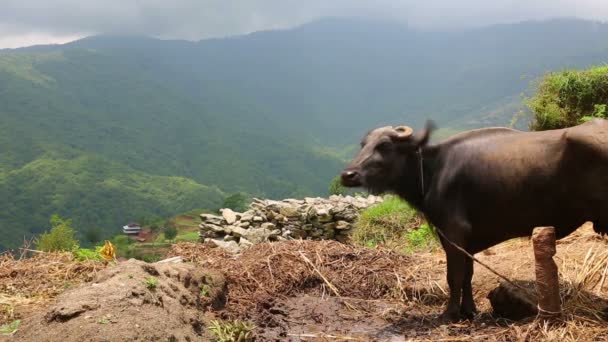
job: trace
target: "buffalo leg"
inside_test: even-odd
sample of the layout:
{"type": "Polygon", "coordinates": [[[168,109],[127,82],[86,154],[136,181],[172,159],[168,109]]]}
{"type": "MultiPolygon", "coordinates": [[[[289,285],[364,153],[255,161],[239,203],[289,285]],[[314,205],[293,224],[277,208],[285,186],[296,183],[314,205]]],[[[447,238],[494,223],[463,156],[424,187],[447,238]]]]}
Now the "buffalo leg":
{"type": "MultiPolygon", "coordinates": [[[[441,319],[454,322],[460,319],[460,308],[462,291],[465,277],[466,263],[465,256],[464,254],[442,238],[442,244],[446,254],[447,268],[447,281],[449,288],[449,299],[447,307],[441,316],[441,319]]],[[[462,246],[463,237],[461,235],[460,238],[455,238],[448,237],[451,241],[460,246],[462,246]]]]}
{"type": "Polygon", "coordinates": [[[472,318],[477,312],[472,292],[472,288],[473,266],[473,261],[470,257],[465,257],[465,270],[462,288],[462,301],[460,311],[461,316],[465,318],[472,318]]]}

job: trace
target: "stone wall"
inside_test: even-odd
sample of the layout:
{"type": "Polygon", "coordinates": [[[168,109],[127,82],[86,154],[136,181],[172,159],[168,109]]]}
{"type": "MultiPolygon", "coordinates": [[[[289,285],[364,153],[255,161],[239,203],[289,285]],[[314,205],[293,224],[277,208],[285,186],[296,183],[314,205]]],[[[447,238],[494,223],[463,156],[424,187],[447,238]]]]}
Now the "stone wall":
{"type": "Polygon", "coordinates": [[[381,202],[383,198],[376,196],[361,197],[341,196],[331,196],[327,198],[306,198],[302,200],[290,199],[279,201],[254,199],[248,210],[243,213],[234,212],[230,209],[221,209],[221,215],[201,214],[202,221],[199,234],[201,241],[211,242],[232,252],[237,252],[255,243],[291,239],[335,239],[343,242],[351,230],[360,211],[374,204],[381,202]]]}

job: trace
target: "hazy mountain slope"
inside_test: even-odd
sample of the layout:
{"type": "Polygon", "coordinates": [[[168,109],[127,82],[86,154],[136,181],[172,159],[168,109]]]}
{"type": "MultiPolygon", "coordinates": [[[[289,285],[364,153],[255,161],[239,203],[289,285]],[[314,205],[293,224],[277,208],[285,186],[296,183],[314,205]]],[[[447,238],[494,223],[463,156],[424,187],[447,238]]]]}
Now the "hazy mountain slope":
{"type": "Polygon", "coordinates": [[[332,176],[340,169],[338,159],[313,151],[312,145],[302,146],[270,121],[244,121],[231,116],[229,111],[208,110],[198,99],[186,96],[166,85],[143,65],[127,62],[111,55],[83,49],[63,49],[36,53],[24,52],[0,55],[0,143],[0,189],[6,210],[0,216],[0,230],[6,233],[0,239],[0,245],[9,246],[22,241],[14,238],[44,229],[51,214],[56,212],[74,218],[80,229],[99,227],[108,232],[116,233],[124,222],[144,216],[166,216],[197,207],[213,208],[220,205],[223,195],[219,190],[209,190],[204,184],[217,186],[226,192],[241,191],[275,197],[310,195],[323,192],[332,176]]]}
{"type": "Polygon", "coordinates": [[[137,215],[167,215],[192,208],[218,204],[223,194],[242,190],[260,196],[278,197],[323,194],[330,179],[340,170],[343,161],[364,132],[382,124],[407,124],[419,127],[426,118],[434,118],[447,132],[468,127],[508,123],[521,102],[519,96],[533,78],[549,70],[603,63],[608,58],[608,25],[568,19],[495,26],[456,32],[420,32],[397,23],[348,19],[325,19],[289,30],[260,32],[242,36],[197,42],[157,40],[143,37],[91,37],[69,44],[0,51],[0,190],[9,208],[0,218],[0,231],[35,232],[45,226],[49,213],[60,212],[87,227],[98,224],[103,229],[116,231],[121,223],[137,215]],[[174,197],[177,190],[188,195],[174,197]],[[105,180],[120,186],[108,187],[105,180]],[[116,196],[130,200],[116,202],[116,196]]]}
{"type": "Polygon", "coordinates": [[[125,223],[144,217],[150,218],[155,217],[161,218],[192,209],[193,204],[208,208],[220,207],[224,194],[215,187],[208,187],[182,177],[152,176],[97,157],[80,153],[48,153],[14,171],[0,174],[0,225],[2,232],[0,240],[0,249],[12,247],[34,234],[40,233],[49,228],[48,222],[51,215],[56,214],[74,219],[74,223],[82,237],[91,229],[99,229],[102,238],[119,232],[119,228],[125,223]]]}

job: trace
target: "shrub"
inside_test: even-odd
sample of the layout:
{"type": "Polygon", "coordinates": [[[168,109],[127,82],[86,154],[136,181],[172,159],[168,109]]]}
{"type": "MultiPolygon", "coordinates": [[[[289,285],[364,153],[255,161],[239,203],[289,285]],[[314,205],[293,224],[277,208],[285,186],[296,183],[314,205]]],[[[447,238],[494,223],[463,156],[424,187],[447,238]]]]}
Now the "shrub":
{"type": "Polygon", "coordinates": [[[224,201],[222,207],[231,209],[238,212],[242,212],[247,210],[248,206],[251,201],[250,197],[246,194],[242,192],[238,192],[230,195],[224,201]]]}
{"type": "Polygon", "coordinates": [[[339,174],[338,176],[334,177],[331,181],[328,188],[328,191],[330,195],[343,195],[347,193],[347,188],[342,185],[341,180],[339,174]]]}
{"type": "Polygon", "coordinates": [[[132,241],[130,238],[125,235],[117,235],[112,239],[112,243],[115,247],[117,257],[118,256],[127,258],[131,257],[133,253],[132,252],[130,248],[132,241]]]}
{"type": "Polygon", "coordinates": [[[98,228],[94,227],[86,230],[83,235],[86,242],[93,245],[101,241],[102,235],[102,231],[98,228]]]}
{"type": "Polygon", "coordinates": [[[64,220],[57,215],[53,215],[50,220],[51,226],[51,230],[40,235],[40,236],[36,242],[37,249],[43,251],[49,252],[56,251],[71,251],[78,248],[78,242],[75,238],[75,231],[70,220],[64,220]]]}
{"type": "Polygon", "coordinates": [[[546,74],[540,81],[535,95],[528,100],[527,104],[534,114],[534,119],[529,129],[536,131],[569,127],[588,121],[594,118],[605,118],[608,101],[608,65],[584,70],[568,70],[546,74]]]}
{"type": "Polygon", "coordinates": [[[173,240],[176,238],[177,234],[177,230],[175,226],[171,225],[168,225],[164,230],[164,236],[166,240],[173,240]]]}
{"type": "Polygon", "coordinates": [[[379,245],[383,245],[392,248],[396,247],[408,250],[412,250],[433,245],[433,230],[424,226],[418,229],[422,222],[417,212],[404,201],[396,196],[386,196],[383,202],[368,208],[361,213],[356,223],[352,236],[353,241],[357,244],[373,248],[379,245]]]}
{"type": "Polygon", "coordinates": [[[94,260],[95,261],[103,261],[104,259],[100,252],[100,250],[104,247],[100,246],[94,249],[80,248],[74,250],[73,252],[75,260],[80,261],[94,260]]]}

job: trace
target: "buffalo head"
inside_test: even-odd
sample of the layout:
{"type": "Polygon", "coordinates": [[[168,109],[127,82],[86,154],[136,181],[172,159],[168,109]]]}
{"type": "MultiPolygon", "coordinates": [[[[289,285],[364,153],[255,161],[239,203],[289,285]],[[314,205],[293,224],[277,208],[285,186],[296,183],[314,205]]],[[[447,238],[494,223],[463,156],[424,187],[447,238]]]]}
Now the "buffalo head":
{"type": "Polygon", "coordinates": [[[403,179],[404,173],[410,156],[415,154],[417,150],[428,142],[430,134],[434,128],[433,121],[427,121],[425,128],[419,132],[414,133],[413,129],[407,126],[388,126],[377,128],[368,132],[361,142],[361,148],[357,155],[341,174],[342,185],[348,187],[363,187],[373,194],[394,190],[403,179]]]}

